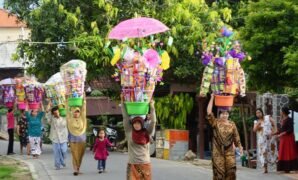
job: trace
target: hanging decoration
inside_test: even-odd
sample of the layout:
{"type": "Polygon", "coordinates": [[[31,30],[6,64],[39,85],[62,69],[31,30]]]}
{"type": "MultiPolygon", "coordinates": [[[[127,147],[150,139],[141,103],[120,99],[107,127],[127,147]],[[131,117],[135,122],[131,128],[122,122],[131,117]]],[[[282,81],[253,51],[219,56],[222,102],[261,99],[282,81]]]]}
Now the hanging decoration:
{"type": "Polygon", "coordinates": [[[233,105],[233,100],[235,95],[245,96],[246,84],[245,79],[245,75],[240,63],[246,59],[250,59],[250,57],[246,55],[246,53],[242,51],[239,41],[234,40],[234,32],[230,29],[224,26],[220,31],[219,36],[215,41],[208,45],[207,42],[203,42],[202,47],[203,50],[201,58],[202,59],[202,63],[205,67],[204,71],[201,85],[200,90],[200,95],[205,97],[211,87],[211,91],[215,94],[215,104],[223,109],[227,109],[233,105]]]}

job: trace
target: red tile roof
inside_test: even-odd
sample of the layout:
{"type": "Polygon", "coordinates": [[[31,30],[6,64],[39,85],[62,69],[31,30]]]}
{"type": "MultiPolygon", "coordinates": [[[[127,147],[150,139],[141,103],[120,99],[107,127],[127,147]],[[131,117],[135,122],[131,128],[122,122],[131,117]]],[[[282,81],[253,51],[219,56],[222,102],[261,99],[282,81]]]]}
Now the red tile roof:
{"type": "Polygon", "coordinates": [[[22,22],[21,22],[18,20],[16,15],[10,14],[9,13],[7,10],[1,9],[0,10],[0,29],[1,27],[4,28],[9,28],[22,27],[26,27],[26,24],[22,22]]]}

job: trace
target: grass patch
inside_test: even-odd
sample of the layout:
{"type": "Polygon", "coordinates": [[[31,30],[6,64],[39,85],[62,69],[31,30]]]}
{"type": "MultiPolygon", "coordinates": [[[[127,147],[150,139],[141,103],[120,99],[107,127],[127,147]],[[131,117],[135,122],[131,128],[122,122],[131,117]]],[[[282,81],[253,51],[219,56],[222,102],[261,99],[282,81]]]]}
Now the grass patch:
{"type": "Polygon", "coordinates": [[[9,166],[0,166],[0,179],[4,179],[11,178],[13,177],[11,175],[15,172],[16,172],[17,169],[15,167],[9,166]]]}

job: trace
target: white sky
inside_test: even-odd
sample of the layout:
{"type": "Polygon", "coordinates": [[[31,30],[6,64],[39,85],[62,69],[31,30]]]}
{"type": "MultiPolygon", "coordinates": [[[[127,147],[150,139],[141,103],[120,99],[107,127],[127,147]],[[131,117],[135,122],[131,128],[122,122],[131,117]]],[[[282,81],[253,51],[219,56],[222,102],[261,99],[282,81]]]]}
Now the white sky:
{"type": "Polygon", "coordinates": [[[4,2],[4,0],[0,0],[0,8],[3,8],[4,2]]]}

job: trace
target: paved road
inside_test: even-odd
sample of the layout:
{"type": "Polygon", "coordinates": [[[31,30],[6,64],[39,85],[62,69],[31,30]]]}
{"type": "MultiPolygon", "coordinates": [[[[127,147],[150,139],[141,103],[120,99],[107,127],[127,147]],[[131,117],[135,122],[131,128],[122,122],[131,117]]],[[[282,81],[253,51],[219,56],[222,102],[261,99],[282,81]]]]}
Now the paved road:
{"type": "MultiPolygon", "coordinates": [[[[25,155],[13,155],[13,157],[25,161],[34,171],[34,178],[45,180],[49,179],[56,180],[62,180],[87,179],[94,180],[106,178],[110,180],[124,180],[126,172],[127,154],[115,152],[110,153],[110,155],[107,161],[107,173],[102,174],[98,174],[96,167],[96,162],[93,158],[92,153],[88,150],[86,150],[81,169],[83,174],[76,177],[72,176],[71,160],[70,153],[66,161],[67,166],[65,169],[57,170],[54,169],[53,155],[52,150],[50,145],[44,145],[44,149],[43,153],[39,159],[33,159],[25,155]]],[[[153,176],[153,180],[188,180],[201,179],[205,180],[212,179],[212,169],[198,166],[184,162],[178,162],[163,160],[152,158],[153,176]]],[[[257,170],[239,167],[237,173],[237,179],[242,180],[262,179],[263,180],[285,180],[291,178],[275,173],[270,173],[265,175],[260,171],[257,170]]],[[[7,149],[7,141],[0,141],[0,154],[5,154],[7,149]]],[[[15,152],[19,154],[19,143],[15,143],[15,152]]]]}

